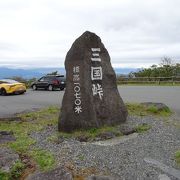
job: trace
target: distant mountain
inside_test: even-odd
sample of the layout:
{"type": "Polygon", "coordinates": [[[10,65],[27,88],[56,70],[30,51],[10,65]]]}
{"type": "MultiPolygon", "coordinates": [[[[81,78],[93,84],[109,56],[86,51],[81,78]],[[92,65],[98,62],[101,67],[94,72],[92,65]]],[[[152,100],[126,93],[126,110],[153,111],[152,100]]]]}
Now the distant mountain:
{"type": "Polygon", "coordinates": [[[32,77],[38,78],[42,76],[52,72],[57,71],[61,74],[65,74],[65,69],[63,68],[45,68],[29,69],[12,69],[8,68],[0,67],[0,78],[9,78],[15,76],[19,76],[24,78],[27,79],[34,78],[32,77]]]}
{"type": "MultiPolygon", "coordinates": [[[[40,78],[42,76],[52,72],[57,71],[59,72],[59,74],[65,75],[65,69],[63,68],[43,68],[27,69],[13,69],[2,67],[0,67],[0,78],[9,78],[14,76],[18,76],[22,77],[26,79],[35,78],[40,78]]],[[[138,70],[134,68],[114,68],[116,74],[128,74],[133,71],[133,72],[138,70]]]]}
{"type": "Polygon", "coordinates": [[[138,68],[114,68],[116,74],[118,75],[122,74],[125,75],[131,73],[129,72],[134,72],[138,71],[138,68]]]}

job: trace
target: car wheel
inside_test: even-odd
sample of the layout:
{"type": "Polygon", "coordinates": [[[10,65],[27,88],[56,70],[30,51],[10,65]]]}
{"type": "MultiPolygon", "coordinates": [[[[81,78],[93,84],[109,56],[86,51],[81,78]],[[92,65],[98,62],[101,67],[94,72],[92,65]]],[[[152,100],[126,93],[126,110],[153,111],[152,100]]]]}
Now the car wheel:
{"type": "Polygon", "coordinates": [[[53,86],[51,85],[49,85],[48,88],[49,91],[53,91],[53,86]]]}
{"type": "Polygon", "coordinates": [[[61,91],[65,90],[63,89],[65,88],[60,88],[61,91]]]}
{"type": "Polygon", "coordinates": [[[32,88],[33,90],[37,90],[37,89],[36,85],[33,85],[32,88]]]}
{"type": "Polygon", "coordinates": [[[8,95],[7,94],[6,90],[5,89],[1,89],[1,93],[0,94],[4,96],[8,95]]]}

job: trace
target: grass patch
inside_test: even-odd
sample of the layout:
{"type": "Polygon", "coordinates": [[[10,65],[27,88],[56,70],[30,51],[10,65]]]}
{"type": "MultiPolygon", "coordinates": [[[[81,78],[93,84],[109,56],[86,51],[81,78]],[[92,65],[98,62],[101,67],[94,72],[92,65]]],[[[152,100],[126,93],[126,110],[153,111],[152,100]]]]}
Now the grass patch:
{"type": "Polygon", "coordinates": [[[180,150],[176,152],[175,155],[175,159],[178,166],[180,167],[180,150]]]}
{"type": "Polygon", "coordinates": [[[13,178],[11,179],[19,179],[19,177],[20,177],[22,173],[25,168],[24,164],[19,161],[17,162],[16,162],[14,166],[12,168],[10,174],[12,175],[9,175],[13,178]]]}
{"type": "Polygon", "coordinates": [[[53,155],[48,151],[39,149],[35,149],[30,152],[30,156],[35,160],[40,168],[40,170],[45,171],[50,170],[54,167],[55,163],[55,159],[53,155]]]}
{"type": "Polygon", "coordinates": [[[147,111],[151,113],[156,114],[158,113],[158,108],[156,106],[150,105],[152,106],[147,107],[147,111]]]}
{"type": "Polygon", "coordinates": [[[141,133],[143,133],[147,131],[152,128],[152,126],[147,124],[144,124],[140,125],[135,128],[136,132],[141,133]]]}
{"type": "Polygon", "coordinates": [[[29,149],[30,146],[36,143],[36,141],[31,138],[29,138],[26,134],[24,137],[20,136],[17,135],[17,140],[15,142],[9,143],[9,147],[17,152],[21,154],[26,153],[29,149]]]}
{"type": "Polygon", "coordinates": [[[25,168],[24,164],[19,161],[17,161],[13,166],[10,171],[9,173],[5,172],[1,170],[0,171],[0,180],[18,180],[20,177],[25,168]]]}
{"type": "Polygon", "coordinates": [[[87,130],[80,130],[74,131],[70,133],[60,132],[56,133],[46,139],[53,142],[58,142],[59,138],[67,139],[72,138],[73,138],[84,141],[91,141],[98,137],[99,137],[104,134],[107,133],[111,133],[115,135],[116,136],[122,136],[122,134],[118,128],[118,126],[103,126],[105,127],[97,128],[91,128],[87,130]]]}
{"type": "MultiPolygon", "coordinates": [[[[8,122],[2,121],[0,123],[0,131],[12,131],[16,139],[16,141],[7,143],[8,144],[3,144],[3,146],[8,147],[20,154],[25,154],[29,155],[30,154],[31,156],[36,162],[39,165],[40,169],[44,170],[49,169],[54,165],[55,161],[52,154],[49,152],[37,149],[30,150],[30,146],[34,145],[37,142],[28,135],[30,134],[35,131],[35,132],[40,131],[44,129],[49,126],[55,125],[58,123],[59,109],[60,108],[54,107],[50,107],[36,112],[34,112],[23,114],[18,116],[21,117],[22,121],[15,122],[15,121],[8,122]]],[[[1,176],[4,178],[6,177],[6,174],[0,173],[0,179],[2,179],[1,176]]]]}
{"type": "Polygon", "coordinates": [[[23,114],[20,114],[19,117],[20,117],[25,121],[31,120],[30,121],[44,118],[46,119],[50,117],[51,116],[57,117],[59,115],[59,111],[60,111],[58,107],[51,106],[51,107],[46,108],[35,112],[31,112],[23,114]]]}
{"type": "Polygon", "coordinates": [[[161,110],[158,110],[156,106],[152,105],[152,106],[147,107],[141,104],[135,103],[126,103],[126,104],[128,111],[128,112],[130,115],[143,116],[153,115],[158,116],[167,117],[171,115],[172,115],[172,113],[170,109],[168,107],[161,110]]]}
{"type": "Polygon", "coordinates": [[[116,127],[118,126],[103,126],[105,127],[97,128],[92,128],[88,130],[83,130],[75,131],[72,133],[74,137],[78,138],[83,137],[83,136],[93,140],[94,138],[98,137],[103,134],[106,133],[112,133],[117,136],[118,136],[122,135],[118,128],[116,127]]]}
{"type": "Polygon", "coordinates": [[[45,109],[35,112],[19,115],[23,121],[19,122],[20,121],[16,122],[14,121],[10,122],[6,122],[2,121],[0,124],[0,131],[12,131],[14,134],[16,138],[16,141],[14,142],[8,143],[7,146],[8,146],[14,150],[19,153],[26,153],[31,145],[35,144],[36,143],[33,139],[29,137],[29,134],[34,131],[40,131],[47,127],[48,126],[54,125],[58,123],[58,116],[59,112],[58,108],[54,107],[50,107],[50,108],[45,109]]]}
{"type": "Polygon", "coordinates": [[[9,173],[3,172],[1,169],[0,172],[0,180],[9,180],[10,176],[9,173]]]}
{"type": "Polygon", "coordinates": [[[161,116],[168,116],[172,114],[172,113],[168,107],[161,109],[163,110],[158,110],[158,108],[157,107],[152,105],[152,106],[147,107],[147,111],[153,114],[159,114],[161,116]]]}
{"type": "Polygon", "coordinates": [[[126,106],[128,110],[128,113],[131,115],[144,116],[148,115],[148,113],[146,109],[145,109],[143,105],[135,103],[126,103],[126,106]]]}

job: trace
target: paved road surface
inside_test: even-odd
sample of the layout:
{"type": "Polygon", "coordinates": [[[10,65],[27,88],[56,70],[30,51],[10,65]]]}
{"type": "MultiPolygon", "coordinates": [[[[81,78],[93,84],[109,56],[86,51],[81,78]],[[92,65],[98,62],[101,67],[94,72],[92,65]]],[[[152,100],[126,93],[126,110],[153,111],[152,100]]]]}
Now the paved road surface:
{"type": "MultiPolygon", "coordinates": [[[[14,114],[29,111],[36,109],[53,105],[61,105],[62,99],[64,92],[65,91],[55,91],[51,92],[47,91],[35,91],[29,90],[23,95],[1,96],[0,97],[0,117],[6,117],[11,116],[14,114]]],[[[125,102],[144,102],[148,101],[157,102],[162,102],[166,104],[176,112],[177,112],[180,117],[180,86],[173,86],[175,87],[169,86],[118,86],[121,95],[125,102]]]]}
{"type": "Polygon", "coordinates": [[[177,113],[179,113],[178,114],[180,118],[180,86],[120,86],[119,89],[121,95],[125,102],[145,102],[149,101],[154,102],[161,102],[166,104],[167,105],[177,113]]]}

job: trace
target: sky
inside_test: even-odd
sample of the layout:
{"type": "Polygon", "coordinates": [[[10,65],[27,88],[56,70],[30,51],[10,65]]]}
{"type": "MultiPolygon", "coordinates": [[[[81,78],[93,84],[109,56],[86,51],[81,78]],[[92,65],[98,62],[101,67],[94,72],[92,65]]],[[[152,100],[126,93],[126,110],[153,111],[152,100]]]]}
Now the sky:
{"type": "Polygon", "coordinates": [[[126,67],[135,68],[148,67],[154,64],[159,64],[162,57],[167,56],[171,58],[176,62],[180,63],[180,0],[87,0],[11,0],[0,0],[0,66],[6,67],[17,68],[55,67],[63,67],[66,54],[70,48],[75,39],[79,37],[86,30],[96,33],[101,39],[110,54],[113,67],[126,67]]]}

